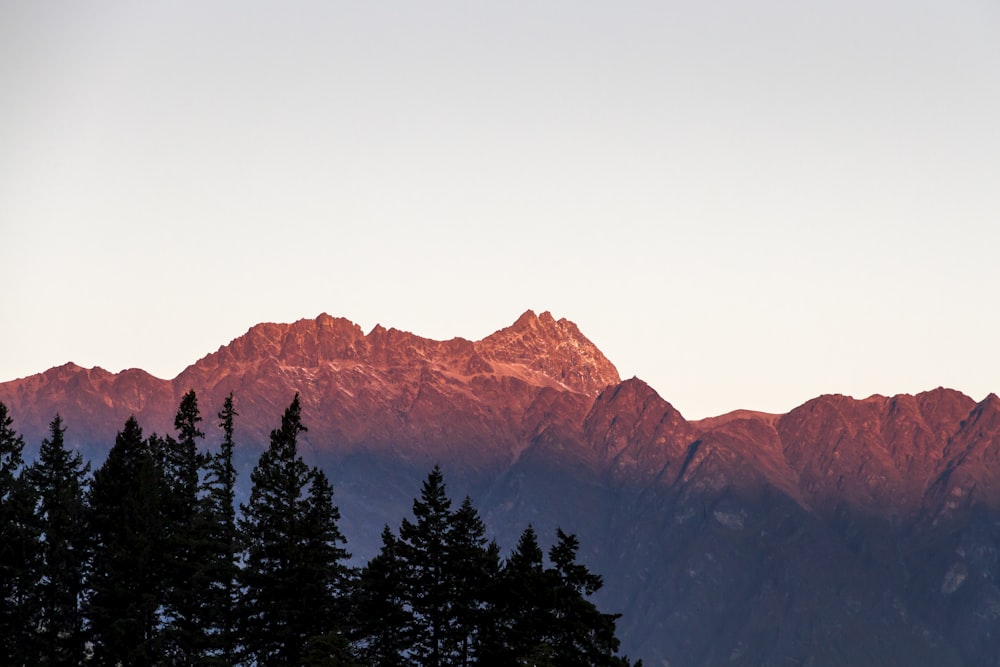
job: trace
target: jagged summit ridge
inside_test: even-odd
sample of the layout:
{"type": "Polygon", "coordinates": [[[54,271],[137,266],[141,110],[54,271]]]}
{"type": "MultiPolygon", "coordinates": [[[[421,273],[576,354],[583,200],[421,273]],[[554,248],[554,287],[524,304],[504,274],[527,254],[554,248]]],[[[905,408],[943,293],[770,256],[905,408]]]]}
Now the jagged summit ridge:
{"type": "Polygon", "coordinates": [[[806,508],[833,511],[844,503],[871,512],[896,511],[912,513],[941,492],[973,494],[991,504],[1000,504],[1000,474],[993,462],[1000,439],[1000,399],[992,394],[978,404],[960,392],[941,388],[918,394],[861,398],[823,394],[782,416],[742,411],[692,423],[637,377],[623,382],[613,364],[569,320],[527,310],[510,325],[475,342],[462,338],[439,341],[376,324],[367,334],[352,321],[325,314],[287,324],[262,323],[188,367],[172,381],[160,380],[134,368],[117,374],[67,364],[38,375],[0,385],[0,399],[8,404],[29,441],[43,438],[48,421],[58,411],[70,426],[69,438],[84,444],[112,443],[115,429],[135,414],[148,431],[171,432],[173,410],[183,393],[192,388],[210,410],[233,392],[245,416],[240,425],[244,441],[264,445],[274,418],[296,391],[302,395],[304,415],[310,427],[306,442],[316,450],[344,452],[370,450],[470,461],[472,465],[506,466],[540,441],[548,441],[552,452],[574,452],[621,480],[636,484],[691,473],[711,453],[721,480],[765,480],[806,508]]]}
{"type": "Polygon", "coordinates": [[[174,380],[161,380],[136,369],[114,374],[98,369],[84,369],[70,364],[21,380],[0,385],[0,399],[30,422],[26,434],[33,438],[41,436],[52,414],[59,411],[72,427],[68,437],[86,445],[113,441],[115,428],[133,413],[148,431],[171,432],[171,412],[184,392],[194,388],[205,406],[217,406],[233,391],[246,416],[240,426],[247,440],[265,444],[271,426],[268,421],[296,391],[302,395],[304,415],[311,425],[307,438],[316,448],[405,448],[436,456],[463,445],[490,458],[509,459],[526,446],[534,417],[553,397],[548,393],[580,395],[580,400],[565,400],[574,416],[601,390],[620,381],[612,363],[570,321],[528,311],[511,325],[479,341],[455,338],[441,342],[377,324],[367,335],[354,322],[324,314],[287,324],[262,323],[186,368],[174,380]]]}
{"type": "Polygon", "coordinates": [[[512,375],[533,384],[556,386],[591,396],[620,381],[614,365],[581,333],[575,324],[565,319],[556,320],[547,310],[539,316],[528,310],[513,324],[475,343],[462,338],[439,341],[421,337],[411,333],[376,325],[366,336],[357,324],[343,318],[334,318],[324,313],[313,319],[305,319],[289,324],[259,324],[182,372],[178,381],[233,366],[273,363],[288,367],[309,368],[363,364],[380,369],[403,365],[424,364],[459,375],[471,376],[481,374],[512,375]]]}
{"type": "Polygon", "coordinates": [[[531,369],[555,380],[570,390],[595,396],[609,386],[620,383],[620,378],[616,368],[591,341],[583,335],[575,324],[564,318],[557,320],[547,311],[537,315],[528,309],[514,324],[491,335],[476,343],[477,349],[485,359],[504,363],[527,364],[531,369]]]}

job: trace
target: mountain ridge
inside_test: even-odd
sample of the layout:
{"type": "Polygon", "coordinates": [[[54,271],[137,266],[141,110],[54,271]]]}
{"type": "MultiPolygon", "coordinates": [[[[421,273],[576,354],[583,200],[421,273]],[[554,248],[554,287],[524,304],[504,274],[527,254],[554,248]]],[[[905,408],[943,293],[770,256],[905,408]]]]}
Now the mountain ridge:
{"type": "Polygon", "coordinates": [[[138,368],[111,373],[99,367],[87,369],[70,362],[35,375],[0,384],[0,400],[8,404],[28,442],[39,442],[57,411],[70,426],[69,443],[93,448],[112,441],[118,424],[134,414],[149,432],[170,433],[174,406],[186,390],[195,389],[204,405],[218,406],[230,391],[247,417],[240,426],[243,442],[264,448],[270,428],[268,417],[279,413],[291,395],[299,392],[310,431],[305,438],[307,447],[348,452],[360,449],[405,455],[404,449],[423,452],[427,458],[456,456],[455,443],[466,444],[458,456],[474,467],[500,468],[510,464],[544,432],[549,439],[583,443],[597,468],[605,467],[613,480],[643,483],[679,472],[693,442],[738,456],[759,475],[811,511],[846,501],[865,511],[919,512],[931,488],[966,489],[992,505],[1000,505],[1000,470],[994,472],[991,451],[1000,429],[1000,399],[993,393],[978,403],[960,392],[940,387],[919,394],[875,395],[860,399],[837,394],[820,395],[781,415],[742,410],[691,422],[638,377],[622,381],[612,363],[570,321],[527,310],[510,325],[475,342],[457,337],[441,342],[377,324],[366,335],[356,323],[326,314],[285,324],[261,323],[185,368],[172,380],[162,380],[138,368]],[[986,474],[989,489],[971,490],[986,474]],[[980,424],[975,434],[959,427],[980,424]]]}
{"type": "Polygon", "coordinates": [[[261,323],[164,381],[136,368],[115,373],[70,363],[0,385],[0,396],[29,445],[38,445],[57,411],[67,427],[66,441],[99,460],[126,419],[135,414],[145,432],[171,433],[176,404],[188,389],[197,391],[209,447],[219,436],[211,418],[231,391],[239,409],[236,438],[244,477],[291,397],[299,392],[307,431],[299,442],[305,455],[329,472],[353,551],[363,559],[377,549],[378,531],[404,514],[425,471],[440,462],[454,492],[472,495],[501,543],[512,544],[528,522],[544,536],[559,526],[580,535],[584,558],[606,577],[605,603],[625,614],[622,636],[627,652],[655,664],[700,665],[791,663],[878,665],[904,656],[917,665],[1000,665],[1000,485],[1000,399],[993,393],[978,402],[952,388],[858,399],[836,394],[820,395],[781,415],[742,410],[692,422],[638,377],[622,380],[612,362],[568,320],[528,310],[509,326],[474,342],[460,337],[441,342],[377,324],[366,335],[357,324],[325,314],[287,324],[261,323]],[[793,629],[788,636],[771,630],[784,624],[793,629]],[[885,641],[870,639],[875,626],[885,641]]]}

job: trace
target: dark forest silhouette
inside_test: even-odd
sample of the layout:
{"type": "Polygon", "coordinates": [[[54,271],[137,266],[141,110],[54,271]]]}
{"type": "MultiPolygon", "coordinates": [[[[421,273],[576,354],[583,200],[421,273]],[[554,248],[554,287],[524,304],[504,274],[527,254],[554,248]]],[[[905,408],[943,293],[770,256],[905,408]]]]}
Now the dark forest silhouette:
{"type": "Polygon", "coordinates": [[[307,466],[297,451],[297,435],[305,430],[296,394],[253,471],[248,501],[236,508],[233,458],[236,411],[230,394],[217,417],[224,437],[218,452],[203,451],[198,399],[192,390],[182,398],[174,421],[175,435],[145,435],[134,416],[125,423],[103,464],[91,474],[90,464],[64,444],[65,425],[57,414],[34,462],[24,464],[23,443],[4,404],[0,402],[0,665],[348,665],[451,666],[455,665],[622,666],[633,664],[618,654],[617,615],[600,612],[589,598],[602,586],[602,578],[577,561],[578,539],[558,529],[546,561],[533,528],[528,526],[507,558],[487,536],[485,525],[468,496],[454,508],[439,467],[430,471],[411,510],[396,529],[384,526],[380,551],[362,568],[351,567],[331,484],[321,469],[307,466]]]}

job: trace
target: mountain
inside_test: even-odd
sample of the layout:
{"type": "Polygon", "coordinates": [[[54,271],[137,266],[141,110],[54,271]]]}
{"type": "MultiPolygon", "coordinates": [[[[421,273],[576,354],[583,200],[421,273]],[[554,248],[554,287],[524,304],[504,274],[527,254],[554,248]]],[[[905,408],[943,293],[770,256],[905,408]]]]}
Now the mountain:
{"type": "Polygon", "coordinates": [[[0,385],[0,397],[18,416],[19,428],[31,442],[45,436],[49,419],[58,411],[73,430],[66,436],[80,447],[107,445],[127,416],[134,414],[147,431],[166,432],[172,429],[173,414],[182,394],[194,388],[203,406],[219,406],[230,391],[242,416],[238,431],[247,446],[264,447],[275,420],[296,392],[301,393],[304,419],[310,425],[305,444],[319,451],[372,451],[398,456],[457,457],[470,464],[483,466],[508,464],[531,437],[530,431],[554,403],[567,404],[556,412],[585,410],[587,402],[603,388],[620,382],[615,366],[570,322],[528,311],[511,326],[475,343],[459,338],[441,342],[378,326],[366,335],[354,323],[325,315],[291,324],[261,324],[187,368],[170,382],[131,368],[119,374],[67,364],[41,374],[0,385]]]}
{"type": "Polygon", "coordinates": [[[68,365],[0,385],[0,395],[30,445],[40,443],[56,411],[65,419],[67,442],[99,460],[128,416],[134,413],[146,431],[169,432],[180,397],[191,388],[197,391],[210,446],[221,439],[210,419],[230,391],[237,397],[239,461],[245,478],[294,393],[301,393],[304,423],[303,454],[330,474],[352,551],[360,561],[374,554],[383,524],[398,525],[431,465],[441,464],[453,498],[471,494],[500,544],[510,547],[528,522],[550,540],[557,526],[580,535],[582,557],[606,582],[598,604],[624,614],[619,625],[625,651],[651,665],[1000,665],[1000,400],[993,394],[980,401],[942,387],[914,396],[820,396],[783,415],[741,411],[692,422],[636,377],[622,382],[613,364],[570,321],[528,311],[511,325],[479,341],[435,341],[378,325],[367,334],[350,321],[325,315],[291,324],[262,324],[193,364],[169,382],[135,369],[116,374],[68,365]]]}

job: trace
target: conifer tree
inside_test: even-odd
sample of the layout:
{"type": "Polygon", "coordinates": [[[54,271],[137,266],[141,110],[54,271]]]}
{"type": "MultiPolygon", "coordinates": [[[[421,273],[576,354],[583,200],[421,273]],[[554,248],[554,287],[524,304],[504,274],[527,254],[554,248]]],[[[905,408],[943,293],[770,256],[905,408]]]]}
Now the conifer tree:
{"type": "Polygon", "coordinates": [[[208,645],[205,610],[207,580],[205,574],[208,544],[208,523],[199,501],[200,475],[206,459],[198,450],[198,440],[205,436],[197,425],[202,421],[195,392],[191,390],[183,396],[174,420],[177,438],[168,437],[163,440],[163,476],[161,508],[163,514],[165,570],[164,574],[165,596],[163,639],[164,649],[171,663],[177,665],[201,664],[208,645]]]}
{"type": "Polygon", "coordinates": [[[143,439],[141,428],[134,416],[128,419],[104,463],[95,473],[91,486],[89,503],[93,544],[87,607],[94,653],[93,662],[100,667],[118,665],[144,666],[154,664],[162,654],[159,634],[164,594],[163,531],[160,505],[162,474],[156,453],[162,449],[159,439],[152,435],[148,441],[143,439]]]}
{"type": "Polygon", "coordinates": [[[527,661],[545,664],[551,661],[551,648],[548,643],[554,623],[554,602],[550,585],[550,577],[545,573],[543,552],[540,547],[533,527],[529,525],[522,533],[516,546],[504,565],[494,600],[496,607],[496,631],[487,647],[493,664],[521,664],[527,661]]]}
{"type": "Polygon", "coordinates": [[[32,629],[38,613],[33,604],[33,589],[36,578],[38,534],[34,519],[34,494],[22,471],[24,439],[12,428],[13,420],[4,404],[0,401],[0,664],[20,665],[32,663],[36,644],[32,629]]]}
{"type": "Polygon", "coordinates": [[[551,640],[555,658],[552,663],[558,667],[571,667],[582,664],[613,667],[628,664],[627,660],[617,656],[619,641],[615,634],[615,622],[620,615],[602,613],[588,598],[603,586],[602,576],[590,572],[588,568],[576,560],[579,544],[578,538],[557,528],[557,540],[548,553],[553,566],[547,572],[550,578],[554,604],[555,621],[551,640]]]}
{"type": "Polygon", "coordinates": [[[313,636],[328,633],[333,627],[340,627],[347,612],[346,602],[351,573],[344,564],[351,556],[344,547],[346,541],[338,526],[340,518],[339,510],[333,503],[333,490],[326,475],[316,467],[310,470],[310,483],[305,500],[302,530],[302,566],[299,570],[301,597],[310,610],[310,619],[313,624],[309,634],[313,636]]]}
{"type": "Polygon", "coordinates": [[[399,542],[387,524],[383,529],[381,537],[382,543],[380,550],[361,571],[353,602],[354,618],[353,622],[354,632],[353,637],[359,658],[372,667],[401,667],[407,663],[404,656],[412,641],[413,618],[407,602],[404,567],[400,553],[399,542]]]}
{"type": "Polygon", "coordinates": [[[452,515],[448,532],[447,547],[448,577],[451,581],[453,596],[448,630],[449,650],[455,664],[465,666],[477,661],[481,652],[480,645],[492,632],[496,622],[492,600],[494,585],[499,576],[500,568],[499,549],[495,543],[487,540],[485,525],[474,507],[470,498],[466,496],[459,508],[452,515]]]}
{"type": "Polygon", "coordinates": [[[297,452],[297,435],[307,429],[302,423],[298,394],[283,415],[280,428],[272,431],[270,447],[261,457],[251,476],[252,487],[248,503],[241,506],[240,534],[245,548],[241,578],[243,593],[240,605],[244,649],[248,660],[260,665],[292,667],[301,664],[311,641],[329,632],[330,612],[333,608],[334,583],[343,576],[337,569],[344,565],[335,561],[345,553],[337,545],[343,541],[336,529],[336,513],[330,502],[332,493],[324,476],[308,468],[297,452]],[[317,585],[307,585],[309,604],[303,604],[303,573],[308,571],[321,577],[317,585]],[[318,514],[328,513],[328,521],[319,521],[318,514]]]}
{"type": "Polygon", "coordinates": [[[399,531],[398,551],[403,583],[404,607],[409,614],[410,625],[402,630],[409,639],[408,655],[419,665],[470,665],[479,659],[484,639],[490,634],[493,621],[490,594],[499,572],[499,549],[485,538],[485,527],[469,498],[465,499],[458,510],[452,511],[440,468],[435,466],[422,486],[421,496],[413,502],[414,523],[404,518],[399,531]]]}
{"type": "Polygon", "coordinates": [[[601,613],[589,598],[602,587],[602,579],[576,560],[579,544],[576,537],[557,529],[556,542],[549,551],[550,567],[545,567],[535,531],[530,525],[522,534],[515,549],[504,565],[497,597],[498,640],[488,645],[490,664],[533,665],[539,667],[569,667],[583,664],[604,667],[630,667],[629,659],[617,655],[619,641],[615,635],[615,621],[619,615],[601,613]]]}
{"type": "Polygon", "coordinates": [[[12,427],[13,419],[8,413],[8,407],[0,401],[0,500],[6,499],[11,491],[16,475],[23,463],[23,451],[24,443],[23,438],[12,427]]]}
{"type": "Polygon", "coordinates": [[[426,667],[437,667],[447,664],[447,633],[451,612],[453,590],[447,562],[447,544],[451,518],[451,501],[446,495],[443,475],[439,467],[435,466],[422,486],[420,499],[414,499],[413,506],[414,523],[404,517],[399,531],[401,556],[404,564],[404,579],[407,585],[406,599],[413,616],[412,621],[410,652],[417,663],[426,667]]]}
{"type": "Polygon", "coordinates": [[[89,532],[87,528],[85,498],[89,463],[85,464],[81,455],[69,451],[64,444],[64,426],[58,413],[50,424],[50,436],[41,442],[38,461],[29,468],[26,474],[37,495],[36,520],[40,536],[39,569],[34,592],[39,615],[36,621],[39,637],[37,663],[41,665],[74,665],[79,663],[84,651],[82,604],[85,580],[85,567],[89,557],[89,532]]]}
{"type": "Polygon", "coordinates": [[[298,569],[300,599],[308,614],[305,633],[310,639],[306,651],[312,655],[311,662],[318,664],[324,663],[324,651],[344,657],[348,646],[347,625],[349,589],[352,583],[352,571],[344,564],[351,556],[344,547],[346,541],[338,526],[340,511],[333,503],[333,490],[325,474],[317,468],[311,468],[308,492],[305,501],[302,531],[303,536],[301,565],[298,569]]]}
{"type": "Polygon", "coordinates": [[[238,414],[235,409],[232,392],[225,400],[222,410],[218,413],[219,425],[225,435],[219,451],[210,458],[207,468],[202,512],[207,524],[207,552],[204,567],[204,592],[205,600],[204,619],[208,643],[208,652],[204,657],[206,664],[231,665],[236,661],[237,634],[236,599],[238,587],[237,547],[238,543],[235,515],[235,491],[236,473],[233,463],[234,437],[234,419],[238,414]]]}

